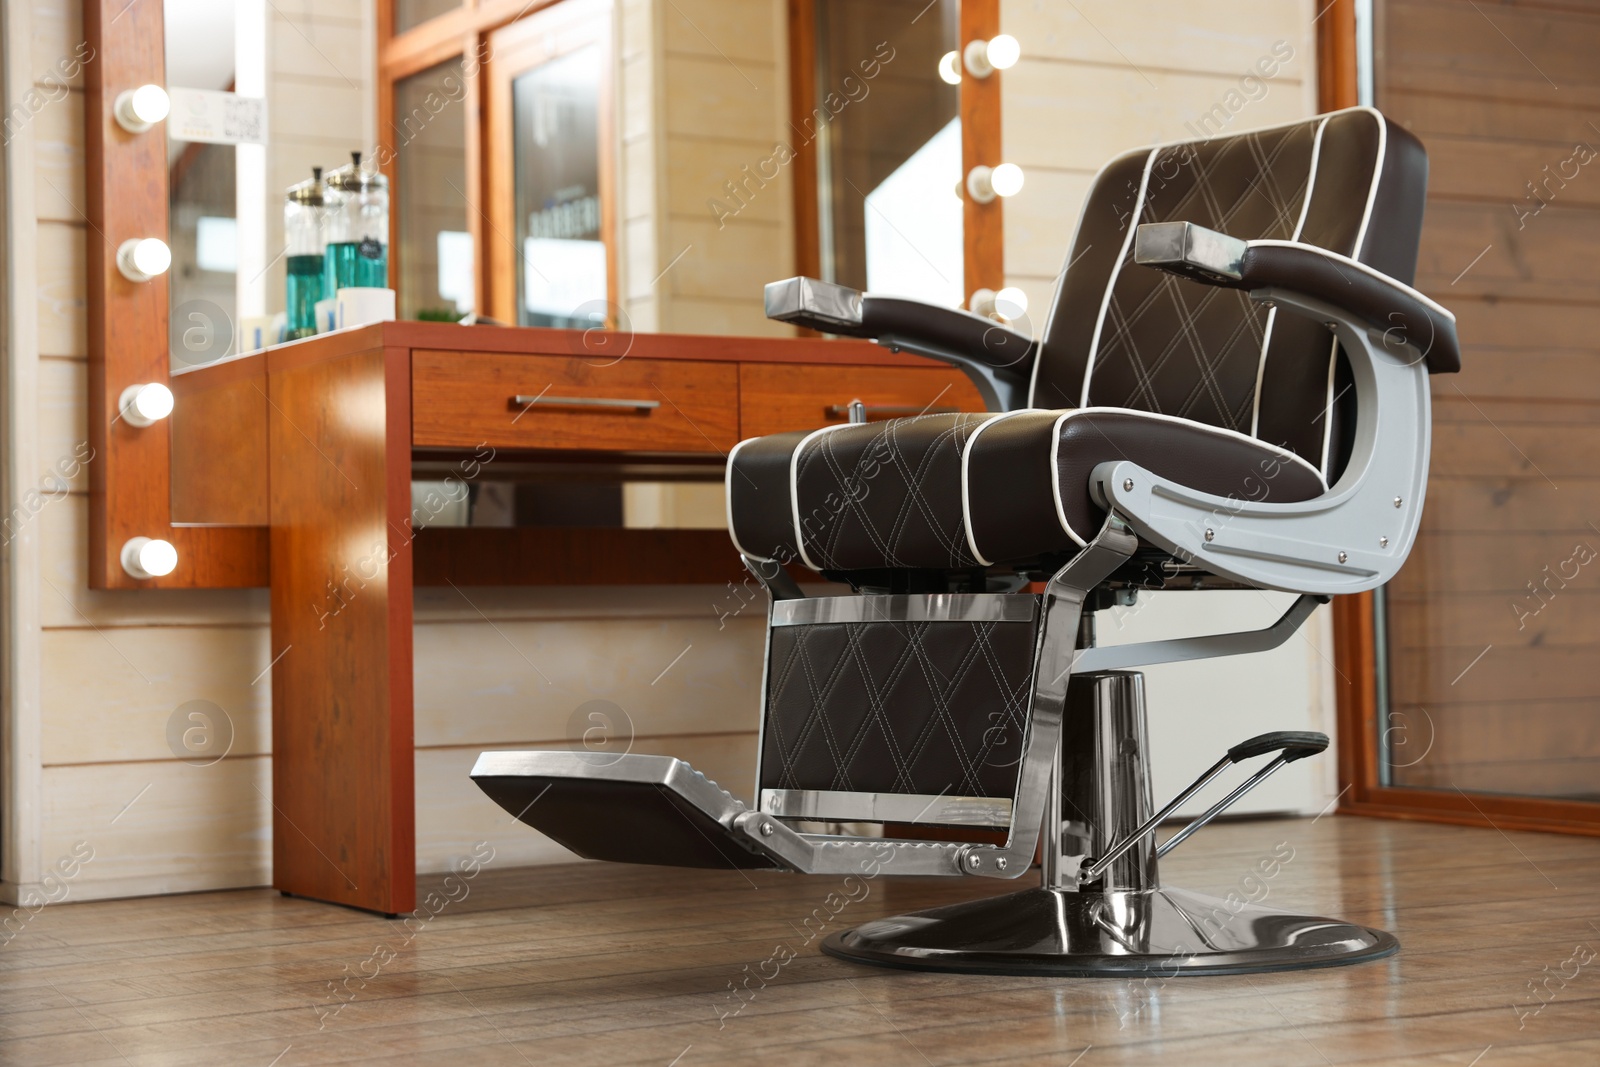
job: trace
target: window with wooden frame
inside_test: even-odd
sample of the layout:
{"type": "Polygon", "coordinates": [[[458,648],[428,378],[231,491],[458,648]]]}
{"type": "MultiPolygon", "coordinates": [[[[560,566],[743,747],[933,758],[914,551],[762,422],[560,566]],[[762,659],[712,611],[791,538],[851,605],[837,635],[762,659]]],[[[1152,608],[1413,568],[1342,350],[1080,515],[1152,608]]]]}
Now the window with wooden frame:
{"type": "Polygon", "coordinates": [[[508,324],[583,327],[608,324],[615,301],[617,263],[614,214],[615,166],[612,131],[612,20],[610,0],[464,0],[394,0],[379,7],[379,166],[393,184],[392,266],[401,317],[452,320],[472,311],[508,324]]]}

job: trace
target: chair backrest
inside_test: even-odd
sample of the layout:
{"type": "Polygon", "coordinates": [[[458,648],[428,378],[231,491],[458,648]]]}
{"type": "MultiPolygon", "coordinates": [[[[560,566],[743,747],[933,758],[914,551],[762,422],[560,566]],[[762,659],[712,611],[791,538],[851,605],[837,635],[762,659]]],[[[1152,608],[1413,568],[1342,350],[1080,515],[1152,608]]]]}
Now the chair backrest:
{"type": "Polygon", "coordinates": [[[1342,467],[1336,400],[1340,388],[1338,348],[1323,325],[1256,305],[1241,291],[1209,286],[1133,264],[1134,229],[1149,222],[1187,221],[1243,239],[1298,240],[1339,252],[1409,284],[1415,271],[1427,177],[1427,155],[1417,139],[1372,108],[1354,108],[1287,125],[1135,150],[1110,162],[1094,180],[1045,326],[1030,396],[1034,407],[1108,406],[1159,412],[1242,432],[1292,450],[1330,474],[1342,467]]]}

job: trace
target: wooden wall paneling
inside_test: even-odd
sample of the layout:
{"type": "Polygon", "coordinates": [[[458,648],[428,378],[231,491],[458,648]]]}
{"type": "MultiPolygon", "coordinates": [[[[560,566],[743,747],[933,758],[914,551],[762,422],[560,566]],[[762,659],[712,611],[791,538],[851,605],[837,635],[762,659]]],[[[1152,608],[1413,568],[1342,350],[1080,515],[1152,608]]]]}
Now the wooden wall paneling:
{"type": "Polygon", "coordinates": [[[273,567],[272,606],[273,885],[285,891],[389,914],[413,909],[415,885],[412,636],[412,554],[410,522],[410,374],[406,350],[381,347],[320,359],[308,345],[272,353],[270,440],[273,567]]]}
{"type": "MultiPolygon", "coordinates": [[[[1591,526],[1595,490],[1590,468],[1574,459],[1591,450],[1599,409],[1586,386],[1593,376],[1594,273],[1581,236],[1596,226],[1593,194],[1555,180],[1545,191],[1552,202],[1524,220],[1515,211],[1519,195],[1590,137],[1584,120],[1599,98],[1588,56],[1600,38],[1600,19],[1581,11],[1542,6],[1503,9],[1491,22],[1470,8],[1421,0],[1379,5],[1376,49],[1378,102],[1390,116],[1421,137],[1430,152],[1430,187],[1417,284],[1457,311],[1464,348],[1464,373],[1435,381],[1434,461],[1424,527],[1406,567],[1385,592],[1385,635],[1373,634],[1371,607],[1353,599],[1337,600],[1340,671],[1357,683],[1341,689],[1341,772],[1348,789],[1341,809],[1361,814],[1600,835],[1600,805],[1579,799],[1600,793],[1600,735],[1592,726],[1599,695],[1583,666],[1600,626],[1600,599],[1578,581],[1553,580],[1548,604],[1528,591],[1581,545],[1600,546],[1591,526]],[[1387,638],[1389,719],[1382,721],[1373,679],[1379,638],[1387,638]],[[1388,730],[1393,766],[1381,767],[1378,737],[1388,730]],[[1521,619],[1516,604],[1539,609],[1521,619]]],[[[1324,34],[1323,57],[1343,55],[1343,43],[1324,34]]],[[[1346,21],[1336,5],[1325,21],[1332,32],[1346,21]]],[[[1327,93],[1349,89],[1341,81],[1324,79],[1327,93]]]]}
{"type": "MultiPolygon", "coordinates": [[[[961,121],[963,178],[977,165],[996,166],[1005,161],[1002,142],[1001,96],[1005,72],[995,71],[982,80],[963,72],[960,88],[959,112],[961,121]]],[[[1004,201],[998,197],[988,204],[980,204],[967,195],[963,195],[964,289],[967,303],[978,288],[997,290],[1005,286],[1004,232],[1004,201]]],[[[960,0],[958,49],[964,48],[968,41],[990,39],[1001,32],[999,0],[960,0]]]]}

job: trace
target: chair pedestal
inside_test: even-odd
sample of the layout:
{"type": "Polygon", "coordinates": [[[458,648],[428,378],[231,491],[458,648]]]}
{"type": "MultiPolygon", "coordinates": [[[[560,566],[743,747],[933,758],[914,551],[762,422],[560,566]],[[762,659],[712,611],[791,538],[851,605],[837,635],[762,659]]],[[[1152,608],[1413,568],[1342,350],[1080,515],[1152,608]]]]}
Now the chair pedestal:
{"type": "MultiPolygon", "coordinates": [[[[1023,891],[876,921],[829,937],[822,946],[829,955],[858,962],[913,969],[1019,975],[1162,977],[1300,969],[1360,962],[1394,954],[1399,944],[1388,933],[1331,919],[1285,913],[1232,897],[1225,899],[1160,886],[1153,835],[1135,845],[1091,883],[1079,885],[1078,874],[1084,858],[1106,854],[1120,837],[1146,821],[1152,809],[1142,675],[1131,672],[1104,672],[1071,678],[1052,790],[1058,801],[1046,808],[1041,885],[1023,891]]],[[[1239,874],[1261,880],[1264,872],[1254,862],[1239,874]]],[[[1269,867],[1283,857],[1261,857],[1269,867]]]]}

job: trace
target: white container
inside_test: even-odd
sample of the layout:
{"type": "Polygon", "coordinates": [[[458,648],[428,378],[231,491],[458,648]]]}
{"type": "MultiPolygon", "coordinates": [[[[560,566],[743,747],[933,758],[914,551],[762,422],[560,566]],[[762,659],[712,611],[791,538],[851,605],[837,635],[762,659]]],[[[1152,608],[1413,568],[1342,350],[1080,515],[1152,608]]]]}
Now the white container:
{"type": "Polygon", "coordinates": [[[396,293],[393,289],[372,287],[348,287],[337,290],[335,299],[337,306],[337,329],[396,320],[396,293]]]}
{"type": "Polygon", "coordinates": [[[254,352],[278,342],[279,337],[274,316],[254,316],[241,319],[237,351],[243,353],[254,352]]]}

